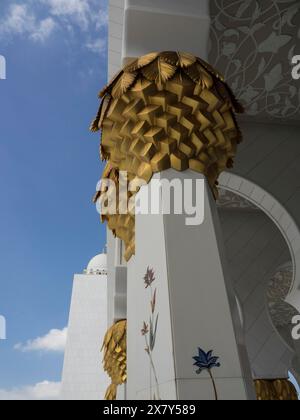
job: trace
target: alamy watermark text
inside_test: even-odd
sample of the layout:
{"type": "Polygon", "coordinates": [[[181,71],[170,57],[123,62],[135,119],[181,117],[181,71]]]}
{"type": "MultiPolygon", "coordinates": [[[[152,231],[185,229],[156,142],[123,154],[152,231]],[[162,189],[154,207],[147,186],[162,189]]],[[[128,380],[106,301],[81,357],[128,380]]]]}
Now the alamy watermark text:
{"type": "Polygon", "coordinates": [[[0,315],[0,340],[6,340],[6,320],[4,316],[0,315]]]}
{"type": "Polygon", "coordinates": [[[114,215],[118,214],[123,215],[129,214],[136,215],[184,215],[186,226],[199,226],[204,222],[205,202],[205,183],[204,179],[153,179],[149,185],[143,180],[137,177],[128,183],[128,173],[120,170],[119,179],[117,183],[111,179],[107,178],[101,180],[97,186],[97,191],[101,193],[96,203],[97,211],[102,215],[114,215]],[[140,194],[136,195],[137,191],[140,194]]]}
{"type": "Polygon", "coordinates": [[[0,55],[0,80],[5,80],[6,78],[6,60],[4,56],[2,55],[0,55]]]}
{"type": "Polygon", "coordinates": [[[299,80],[300,78],[300,55],[297,55],[292,58],[292,78],[295,80],[299,80]]]}
{"type": "Polygon", "coordinates": [[[292,338],[295,340],[299,340],[300,338],[300,315],[293,316],[292,323],[294,326],[292,330],[292,338]]]}

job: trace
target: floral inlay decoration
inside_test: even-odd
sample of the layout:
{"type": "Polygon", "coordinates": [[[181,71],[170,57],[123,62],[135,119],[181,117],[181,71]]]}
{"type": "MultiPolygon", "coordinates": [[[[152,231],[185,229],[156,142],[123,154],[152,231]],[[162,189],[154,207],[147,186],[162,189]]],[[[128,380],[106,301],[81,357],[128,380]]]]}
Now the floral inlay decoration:
{"type": "Polygon", "coordinates": [[[159,315],[156,311],[157,293],[157,288],[152,287],[155,280],[155,275],[154,270],[148,267],[144,279],[145,289],[149,290],[150,294],[150,311],[149,322],[143,321],[143,325],[141,331],[142,336],[145,338],[145,350],[149,358],[150,368],[150,393],[152,389],[152,377],[154,377],[156,391],[149,398],[155,400],[160,400],[160,393],[159,386],[158,377],[155,365],[153,359],[153,353],[155,348],[158,325],[159,315]]]}
{"type": "Polygon", "coordinates": [[[196,372],[197,374],[201,374],[203,371],[207,371],[209,374],[213,385],[214,391],[215,399],[218,400],[218,396],[216,384],[212,373],[212,369],[220,367],[222,365],[218,362],[219,358],[220,357],[213,356],[213,352],[212,350],[206,353],[206,352],[199,347],[198,350],[198,355],[193,357],[194,361],[195,361],[194,365],[198,368],[196,372]]]}

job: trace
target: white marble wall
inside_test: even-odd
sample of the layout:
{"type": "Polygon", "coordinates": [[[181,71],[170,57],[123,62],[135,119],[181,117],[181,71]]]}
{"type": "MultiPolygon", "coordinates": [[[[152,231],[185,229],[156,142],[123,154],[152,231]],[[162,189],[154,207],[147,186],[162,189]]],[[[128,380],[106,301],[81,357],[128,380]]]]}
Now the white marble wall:
{"type": "Polygon", "coordinates": [[[101,350],[104,335],[107,329],[107,275],[75,275],[74,280],[68,328],[68,333],[63,372],[62,385],[62,400],[102,400],[109,382],[108,377],[104,372],[101,363],[102,359],[101,350]]]}

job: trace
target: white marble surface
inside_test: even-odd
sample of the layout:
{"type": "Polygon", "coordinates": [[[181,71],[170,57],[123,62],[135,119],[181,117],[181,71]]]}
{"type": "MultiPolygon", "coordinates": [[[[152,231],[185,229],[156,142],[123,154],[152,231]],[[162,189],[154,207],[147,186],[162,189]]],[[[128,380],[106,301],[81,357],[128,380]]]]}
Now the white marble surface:
{"type": "Polygon", "coordinates": [[[102,358],[101,349],[104,336],[107,329],[107,275],[75,275],[73,289],[68,328],[68,333],[63,372],[62,383],[62,400],[99,400],[103,399],[109,380],[102,367],[102,358]]]}
{"type": "MultiPolygon", "coordinates": [[[[220,357],[221,366],[213,370],[214,375],[219,384],[221,396],[228,400],[232,381],[239,384],[231,395],[231,399],[250,399],[254,398],[250,368],[242,339],[242,331],[233,289],[227,270],[221,234],[214,203],[210,191],[207,186],[205,197],[205,222],[199,226],[185,226],[185,215],[136,215],[136,256],[129,262],[128,269],[128,398],[134,399],[151,391],[149,363],[144,341],[140,333],[143,321],[147,322],[149,315],[149,289],[145,289],[143,278],[148,266],[154,269],[156,279],[152,286],[157,288],[157,310],[159,314],[159,323],[153,359],[157,370],[159,384],[173,383],[176,393],[172,399],[188,399],[197,391],[198,399],[213,399],[211,380],[206,372],[198,376],[192,362],[199,346],[206,351],[213,350],[216,356],[220,357]]],[[[195,179],[200,176],[190,171],[181,174],[171,169],[155,176],[169,179],[178,178],[188,178],[195,179]]],[[[151,187],[151,182],[146,188],[151,187]]]]}

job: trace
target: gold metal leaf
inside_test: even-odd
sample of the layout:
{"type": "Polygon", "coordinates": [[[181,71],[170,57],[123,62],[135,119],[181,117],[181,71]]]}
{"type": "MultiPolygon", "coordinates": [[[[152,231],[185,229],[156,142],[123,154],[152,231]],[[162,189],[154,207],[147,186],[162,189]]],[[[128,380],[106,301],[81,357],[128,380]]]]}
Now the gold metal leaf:
{"type": "Polygon", "coordinates": [[[158,84],[164,83],[166,82],[173,77],[176,71],[176,67],[169,64],[163,60],[160,57],[151,64],[142,69],[142,73],[147,79],[151,81],[155,81],[158,84]]]}
{"type": "Polygon", "coordinates": [[[113,98],[118,98],[122,96],[134,83],[136,79],[137,75],[136,71],[132,73],[128,72],[124,72],[118,80],[113,88],[112,93],[113,98]]]}
{"type": "Polygon", "coordinates": [[[108,388],[105,395],[105,400],[116,400],[117,394],[117,386],[113,384],[111,384],[108,388]]]}
{"type": "Polygon", "coordinates": [[[137,59],[132,63],[125,67],[124,71],[129,72],[134,72],[146,66],[151,63],[158,57],[158,53],[153,52],[146,55],[137,59]]]}
{"type": "Polygon", "coordinates": [[[95,132],[99,131],[102,125],[102,123],[106,115],[106,110],[107,110],[110,103],[110,98],[107,96],[101,103],[96,117],[93,121],[90,127],[91,132],[95,132]]]}
{"type": "Polygon", "coordinates": [[[166,62],[172,65],[177,67],[178,65],[178,54],[176,52],[170,51],[166,51],[161,54],[161,58],[166,62]]]}
{"type": "Polygon", "coordinates": [[[201,68],[197,63],[194,63],[194,64],[184,69],[184,72],[196,83],[197,83],[202,79],[202,75],[201,68]]]}
{"type": "Polygon", "coordinates": [[[138,59],[138,68],[141,68],[146,66],[153,62],[157,57],[158,57],[159,53],[150,53],[138,59]]]}
{"type": "Polygon", "coordinates": [[[111,98],[107,96],[102,102],[103,104],[102,108],[100,108],[99,128],[103,127],[102,126],[103,120],[105,119],[107,111],[111,101],[111,98]]]}
{"type": "Polygon", "coordinates": [[[191,54],[187,53],[179,52],[177,53],[178,57],[178,65],[181,67],[188,67],[194,64],[197,60],[197,58],[191,54]]]}
{"type": "Polygon", "coordinates": [[[214,84],[214,80],[211,74],[204,69],[202,71],[202,76],[203,86],[208,89],[210,89],[212,88],[214,84]]]}
{"type": "Polygon", "coordinates": [[[134,72],[139,69],[138,62],[140,60],[136,59],[134,61],[124,67],[124,71],[127,72],[134,72]]]}
{"type": "Polygon", "coordinates": [[[99,98],[103,98],[106,94],[110,92],[116,82],[123,73],[124,71],[122,70],[117,73],[116,74],[104,88],[98,93],[99,98]]]}
{"type": "Polygon", "coordinates": [[[90,131],[95,132],[99,131],[99,120],[97,116],[92,122],[90,126],[90,131]]]}
{"type": "Polygon", "coordinates": [[[111,378],[111,384],[108,388],[105,398],[109,400],[116,400],[117,386],[123,384],[126,380],[127,376],[126,351],[126,331],[127,325],[126,320],[121,320],[114,324],[107,332],[105,336],[102,349],[104,352],[104,356],[103,361],[104,369],[111,378]]]}

